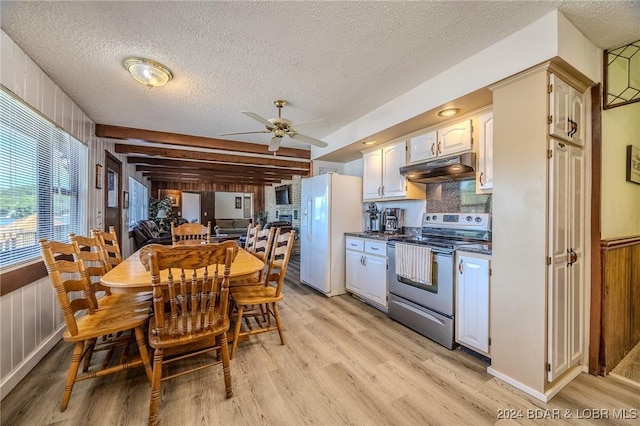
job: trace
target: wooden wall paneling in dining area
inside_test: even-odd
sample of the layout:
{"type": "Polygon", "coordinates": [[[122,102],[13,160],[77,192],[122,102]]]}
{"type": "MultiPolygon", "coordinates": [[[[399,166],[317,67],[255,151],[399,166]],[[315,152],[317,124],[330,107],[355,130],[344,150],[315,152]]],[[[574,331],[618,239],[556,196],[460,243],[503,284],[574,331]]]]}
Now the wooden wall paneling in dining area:
{"type": "Polygon", "coordinates": [[[600,352],[602,354],[601,363],[602,372],[606,374],[612,370],[629,352],[640,340],[640,236],[630,238],[603,240],[601,244],[602,268],[602,334],[600,352]]]}
{"type": "Polygon", "coordinates": [[[197,192],[201,193],[201,210],[207,209],[208,213],[207,218],[201,217],[201,220],[212,220],[215,209],[215,202],[213,193],[218,192],[234,192],[251,193],[253,201],[254,214],[265,209],[265,205],[264,186],[260,185],[232,184],[222,184],[210,182],[154,182],[151,182],[151,190],[150,194],[158,194],[158,189],[177,189],[182,191],[197,192]]]}

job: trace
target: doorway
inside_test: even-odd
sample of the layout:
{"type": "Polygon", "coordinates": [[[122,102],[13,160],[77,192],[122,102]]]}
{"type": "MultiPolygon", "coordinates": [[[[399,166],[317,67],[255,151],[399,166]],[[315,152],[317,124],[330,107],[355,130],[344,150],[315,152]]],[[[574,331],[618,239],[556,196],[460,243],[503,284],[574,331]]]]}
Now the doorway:
{"type": "Polygon", "coordinates": [[[105,153],[106,175],[106,182],[104,194],[105,215],[104,230],[108,231],[110,226],[114,226],[119,241],[122,241],[121,235],[122,223],[121,207],[122,181],[122,163],[106,150],[105,153]]]}
{"type": "Polygon", "coordinates": [[[200,222],[201,210],[200,193],[182,192],[182,193],[182,209],[181,216],[185,219],[190,222],[200,222]]]}

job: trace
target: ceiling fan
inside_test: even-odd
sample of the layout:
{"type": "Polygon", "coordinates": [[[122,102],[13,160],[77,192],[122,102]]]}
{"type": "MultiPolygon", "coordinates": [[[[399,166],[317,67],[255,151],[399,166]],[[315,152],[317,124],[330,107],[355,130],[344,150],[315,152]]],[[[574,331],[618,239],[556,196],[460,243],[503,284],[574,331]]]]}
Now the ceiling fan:
{"type": "Polygon", "coordinates": [[[330,124],[325,120],[318,120],[302,123],[294,124],[289,120],[281,116],[281,109],[287,104],[286,100],[278,99],[273,102],[278,109],[278,117],[274,118],[266,119],[252,112],[242,111],[242,113],[266,126],[266,130],[258,131],[220,133],[219,136],[230,135],[264,133],[273,133],[274,135],[271,139],[268,150],[274,152],[278,150],[283,137],[286,135],[296,140],[320,147],[326,147],[329,145],[325,142],[299,133],[300,130],[325,127],[330,124]]]}

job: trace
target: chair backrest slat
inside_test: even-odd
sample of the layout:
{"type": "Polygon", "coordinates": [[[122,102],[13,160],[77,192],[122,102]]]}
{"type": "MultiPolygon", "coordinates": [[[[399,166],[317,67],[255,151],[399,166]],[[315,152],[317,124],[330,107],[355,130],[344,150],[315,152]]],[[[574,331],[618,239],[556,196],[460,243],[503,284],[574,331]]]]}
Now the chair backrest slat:
{"type": "Polygon", "coordinates": [[[91,236],[97,238],[100,244],[107,269],[109,270],[121,263],[123,259],[117,235],[114,226],[109,226],[109,233],[98,229],[91,230],[91,236]]]}
{"type": "Polygon", "coordinates": [[[176,246],[179,245],[188,245],[207,244],[210,242],[211,228],[211,222],[209,221],[206,226],[198,223],[185,223],[176,227],[172,221],[171,225],[172,245],[176,246]]]}
{"type": "Polygon", "coordinates": [[[109,296],[111,293],[110,288],[102,285],[100,282],[100,278],[107,273],[108,270],[100,242],[98,237],[88,237],[71,234],[69,236],[74,248],[73,257],[82,264],[83,270],[91,284],[91,297],[96,307],[98,304],[95,294],[102,291],[109,296]]]}
{"type": "Polygon", "coordinates": [[[140,256],[148,256],[154,296],[154,311],[156,328],[152,332],[158,335],[187,335],[213,326],[221,320],[227,319],[227,311],[229,279],[231,264],[237,255],[238,247],[234,240],[218,244],[175,246],[171,247],[156,245],[142,252],[140,256]],[[160,273],[167,270],[167,286],[163,288],[160,273]],[[218,270],[224,268],[221,276],[218,270]],[[165,313],[167,301],[169,306],[165,313]],[[165,317],[168,312],[169,318],[165,317]]]}
{"type": "Polygon", "coordinates": [[[73,244],[41,239],[40,244],[42,256],[54,289],[58,303],[61,309],[68,332],[72,335],[78,335],[78,329],[75,314],[80,311],[86,310],[92,315],[95,311],[95,305],[90,296],[92,292],[90,283],[84,272],[81,262],[67,260],[73,256],[74,250],[73,244]],[[72,300],[70,293],[77,297],[72,300]]]}
{"type": "Polygon", "coordinates": [[[280,233],[280,228],[278,228],[275,234],[274,241],[272,246],[270,259],[268,265],[265,284],[269,285],[275,281],[276,287],[276,295],[280,296],[282,288],[293,246],[295,238],[295,231],[292,230],[283,234],[280,233]]]}
{"type": "Polygon", "coordinates": [[[249,252],[253,253],[257,235],[261,228],[260,224],[254,226],[250,223],[247,228],[246,239],[244,249],[249,252]]]}

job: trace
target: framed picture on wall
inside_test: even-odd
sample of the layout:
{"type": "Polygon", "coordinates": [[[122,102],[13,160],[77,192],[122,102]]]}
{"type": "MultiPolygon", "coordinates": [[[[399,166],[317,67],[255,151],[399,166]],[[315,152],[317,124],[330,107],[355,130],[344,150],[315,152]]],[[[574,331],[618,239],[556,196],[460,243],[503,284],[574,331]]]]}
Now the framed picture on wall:
{"type": "Polygon", "coordinates": [[[102,165],[100,164],[96,164],[95,184],[96,189],[102,189],[102,165]]]}
{"type": "Polygon", "coordinates": [[[181,192],[178,190],[172,190],[160,189],[159,192],[159,199],[161,199],[168,198],[170,203],[171,207],[180,207],[180,196],[181,192]]]}
{"type": "Polygon", "coordinates": [[[240,197],[235,197],[235,208],[237,209],[241,209],[242,207],[242,198],[240,197]]]}

